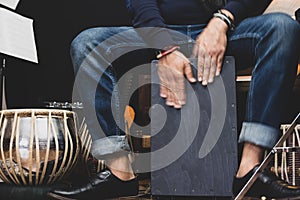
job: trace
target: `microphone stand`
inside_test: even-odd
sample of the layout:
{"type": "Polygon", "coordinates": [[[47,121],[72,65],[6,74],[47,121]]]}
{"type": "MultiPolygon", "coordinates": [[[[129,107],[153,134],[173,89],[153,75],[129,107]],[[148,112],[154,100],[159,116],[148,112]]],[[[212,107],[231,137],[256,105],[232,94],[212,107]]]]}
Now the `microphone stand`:
{"type": "Polygon", "coordinates": [[[251,187],[262,172],[268,165],[273,158],[276,152],[293,152],[300,151],[300,147],[284,147],[282,146],[283,144],[287,139],[294,131],[294,129],[296,126],[300,121],[300,112],[299,112],[296,117],[290,125],[285,134],[279,139],[277,143],[264,159],[260,165],[258,167],[254,173],[246,183],[243,188],[242,188],[238,194],[234,199],[235,200],[242,200],[245,195],[251,187]]]}

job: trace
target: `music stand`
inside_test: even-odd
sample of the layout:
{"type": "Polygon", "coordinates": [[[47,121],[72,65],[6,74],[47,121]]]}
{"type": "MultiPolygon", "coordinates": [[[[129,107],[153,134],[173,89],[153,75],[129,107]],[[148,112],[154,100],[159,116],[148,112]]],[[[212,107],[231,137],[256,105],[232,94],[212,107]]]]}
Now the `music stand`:
{"type": "Polygon", "coordinates": [[[4,82],[4,76],[5,70],[6,60],[4,56],[5,55],[0,55],[0,62],[1,60],[0,69],[0,107],[1,105],[0,110],[4,109],[3,108],[3,98],[5,97],[4,90],[5,92],[4,85],[5,85],[4,82]]]}
{"type": "Polygon", "coordinates": [[[292,133],[293,133],[294,129],[299,121],[300,121],[300,111],[293,121],[285,134],[281,137],[277,143],[273,148],[268,154],[263,161],[259,166],[251,177],[238,194],[234,199],[235,200],[242,200],[245,195],[251,187],[258,177],[267,166],[269,163],[273,158],[274,154],[278,152],[282,152],[299,151],[299,148],[293,147],[282,147],[283,144],[292,133]]]}
{"type": "Polygon", "coordinates": [[[35,41],[33,26],[33,20],[29,18],[23,16],[17,13],[12,9],[8,7],[4,6],[0,4],[0,18],[1,30],[6,30],[0,33],[0,44],[1,42],[0,51],[0,107],[1,105],[0,111],[3,107],[4,89],[4,73],[6,65],[6,61],[5,57],[6,55],[11,56],[32,62],[38,63],[38,59],[35,41]]]}

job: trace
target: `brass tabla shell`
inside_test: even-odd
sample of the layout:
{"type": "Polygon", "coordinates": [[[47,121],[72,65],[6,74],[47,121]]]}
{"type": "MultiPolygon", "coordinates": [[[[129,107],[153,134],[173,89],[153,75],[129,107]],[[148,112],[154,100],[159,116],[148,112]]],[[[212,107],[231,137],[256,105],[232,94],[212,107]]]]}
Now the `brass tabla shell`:
{"type": "Polygon", "coordinates": [[[81,150],[80,143],[80,139],[77,132],[77,118],[74,112],[66,110],[42,109],[16,109],[14,110],[4,110],[0,111],[0,177],[4,182],[19,185],[47,185],[52,184],[62,179],[70,172],[77,162],[81,150]]]}

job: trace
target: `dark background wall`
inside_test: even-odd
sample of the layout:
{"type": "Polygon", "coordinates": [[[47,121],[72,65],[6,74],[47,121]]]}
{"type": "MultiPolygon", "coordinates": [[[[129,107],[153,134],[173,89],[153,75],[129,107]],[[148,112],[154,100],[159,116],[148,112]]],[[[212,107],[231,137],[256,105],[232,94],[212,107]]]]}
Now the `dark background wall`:
{"type": "Polygon", "coordinates": [[[43,107],[45,101],[71,101],[74,76],[71,62],[69,54],[69,49],[72,39],[81,31],[90,27],[101,26],[111,26],[130,25],[130,20],[125,5],[125,1],[117,0],[111,0],[107,1],[101,0],[79,0],[75,1],[67,0],[54,0],[50,1],[30,0],[21,0],[15,12],[33,19],[37,47],[39,59],[39,63],[35,64],[30,62],[8,56],[6,56],[7,65],[6,68],[6,90],[7,104],[9,108],[36,107],[43,107]]]}

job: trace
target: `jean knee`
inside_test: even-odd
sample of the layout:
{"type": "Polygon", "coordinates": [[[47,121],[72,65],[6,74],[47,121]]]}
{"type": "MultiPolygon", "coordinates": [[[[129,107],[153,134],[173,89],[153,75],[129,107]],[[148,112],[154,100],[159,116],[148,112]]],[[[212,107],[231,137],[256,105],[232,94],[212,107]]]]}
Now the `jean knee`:
{"type": "Polygon", "coordinates": [[[264,26],[268,27],[270,32],[272,33],[274,38],[275,38],[274,42],[279,42],[284,45],[285,44],[289,45],[298,41],[299,41],[300,27],[299,23],[290,16],[284,13],[269,13],[271,14],[267,14],[264,22],[264,26]]]}
{"type": "Polygon", "coordinates": [[[103,52],[107,51],[107,50],[110,44],[116,44],[120,41],[112,40],[113,39],[107,40],[110,38],[115,35],[128,30],[131,28],[127,27],[123,26],[125,27],[101,27],[91,28],[83,31],[72,41],[70,49],[71,58],[73,63],[74,68],[76,73],[78,69],[77,69],[84,60],[88,54],[96,48],[99,48],[99,50],[103,50],[103,52]],[[105,42],[108,41],[110,42],[105,42]]]}
{"type": "Polygon", "coordinates": [[[71,43],[70,50],[71,58],[72,60],[75,73],[77,73],[79,67],[87,55],[98,45],[105,40],[109,32],[111,32],[110,28],[108,27],[100,27],[96,28],[91,28],[83,31],[76,36],[71,43]]]}

